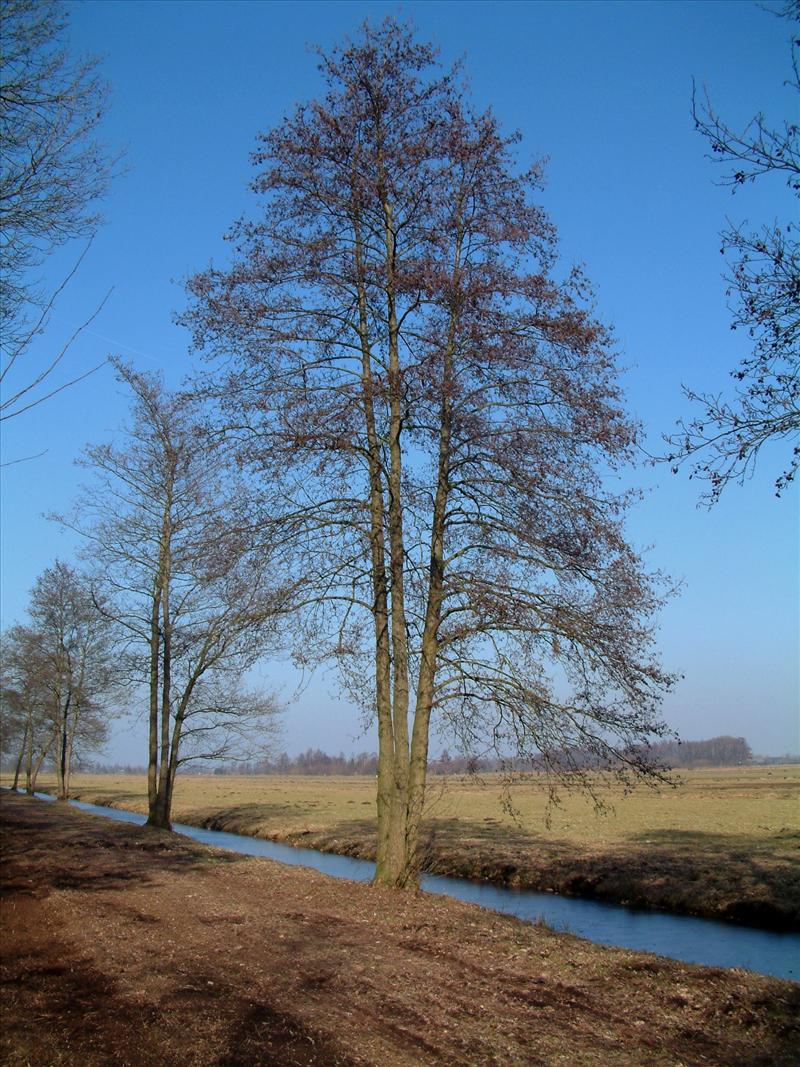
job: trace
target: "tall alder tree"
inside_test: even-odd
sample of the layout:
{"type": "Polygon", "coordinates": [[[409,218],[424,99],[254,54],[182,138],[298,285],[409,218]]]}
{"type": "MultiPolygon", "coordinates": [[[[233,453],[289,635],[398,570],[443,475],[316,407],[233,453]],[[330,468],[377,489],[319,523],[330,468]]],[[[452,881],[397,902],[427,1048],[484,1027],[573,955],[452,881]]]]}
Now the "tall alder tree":
{"type": "Polygon", "coordinates": [[[71,517],[60,520],[86,537],[85,556],[92,561],[95,586],[103,611],[116,628],[121,671],[146,687],[149,719],[148,768],[149,825],[170,828],[173,791],[180,766],[193,759],[233,760],[269,752],[276,733],[278,707],[273,695],[242,683],[242,677],[272,646],[286,591],[275,582],[270,566],[275,560],[253,537],[244,488],[229,465],[229,452],[208,439],[190,395],[168,391],[158,376],[139,373],[119,360],[112,360],[118,377],[132,397],[132,419],[116,443],[86,448],[82,463],[93,475],[71,517]]]}
{"type": "Polygon", "coordinates": [[[538,754],[569,782],[582,772],[567,761],[573,745],[607,756],[624,776],[655,771],[636,742],[664,730],[656,711],[670,680],[653,659],[651,617],[662,595],[625,539],[622,521],[629,499],[606,489],[603,477],[632,458],[637,430],[623,410],[610,335],[588,310],[589,286],[578,269],[558,281],[555,229],[533,198],[540,185],[539,167],[519,174],[512,155],[516,138],[503,136],[493,115],[472,110],[456,71],[441,73],[434,50],[390,19],[378,27],[365,25],[357,40],[320,57],[326,92],[262,137],[254,158],[259,212],[233,226],[234,265],[194,276],[187,320],[216,371],[205,379],[206,392],[218,400],[221,424],[267,488],[262,527],[293,549],[294,578],[303,591],[301,657],[337,659],[350,692],[377,716],[379,743],[377,882],[400,887],[415,884],[431,722],[472,746],[485,742],[522,756],[538,754]]]}

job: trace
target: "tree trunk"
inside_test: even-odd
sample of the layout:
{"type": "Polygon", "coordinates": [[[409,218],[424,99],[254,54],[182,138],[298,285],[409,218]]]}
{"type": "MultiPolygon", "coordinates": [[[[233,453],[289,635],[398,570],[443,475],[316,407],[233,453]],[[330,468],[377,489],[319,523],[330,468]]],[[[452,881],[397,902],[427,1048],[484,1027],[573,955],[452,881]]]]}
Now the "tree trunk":
{"type": "Polygon", "coordinates": [[[165,789],[159,788],[155,803],[151,806],[146,825],[152,828],[171,830],[170,807],[170,803],[171,797],[167,795],[165,789]]]}
{"type": "Polygon", "coordinates": [[[148,819],[148,824],[168,830],[172,830],[171,815],[175,783],[178,765],[178,755],[182,722],[182,716],[179,712],[176,717],[168,760],[162,766],[159,788],[156,818],[152,823],[148,819]]]}
{"type": "Polygon", "coordinates": [[[162,747],[162,756],[156,801],[151,807],[151,814],[147,821],[147,825],[163,829],[171,830],[171,814],[175,782],[179,763],[179,755],[182,729],[194,688],[205,670],[205,661],[202,655],[181,696],[175,711],[171,737],[166,738],[166,747],[162,747]]]}
{"type": "Polygon", "coordinates": [[[79,713],[77,704],[73,704],[73,711],[69,722],[64,757],[64,799],[68,800],[70,791],[72,759],[75,735],[77,730],[79,713]]]}
{"type": "Polygon", "coordinates": [[[157,828],[172,830],[171,817],[172,803],[177,766],[177,756],[180,732],[180,721],[176,715],[171,746],[168,738],[166,748],[162,744],[162,752],[157,794],[155,802],[150,808],[150,812],[146,825],[157,828]]]}
{"type": "MultiPolygon", "coordinates": [[[[378,808],[378,858],[375,881],[396,888],[417,887],[419,876],[419,835],[425,797],[430,719],[432,709],[444,579],[444,534],[449,485],[452,426],[452,395],[454,347],[459,308],[452,307],[444,354],[437,483],[432,525],[427,604],[411,741],[408,735],[409,688],[408,683],[408,645],[404,598],[404,547],[402,505],[401,394],[395,302],[391,287],[388,293],[390,427],[389,518],[391,569],[392,646],[394,671],[393,744],[392,781],[388,784],[389,760],[385,760],[383,812],[378,808]]],[[[388,272],[391,280],[394,254],[391,205],[384,199],[385,234],[388,272]]],[[[457,282],[460,269],[461,237],[456,242],[452,281],[457,282]]],[[[381,792],[381,765],[379,761],[379,797],[381,792]]]]}
{"type": "Polygon", "coordinates": [[[29,718],[28,727],[28,738],[26,768],[26,793],[31,796],[35,790],[35,777],[33,774],[33,731],[31,718],[29,718]]]}
{"type": "Polygon", "coordinates": [[[395,285],[396,236],[394,231],[393,206],[385,192],[386,186],[383,168],[382,136],[379,123],[378,180],[382,187],[381,204],[383,210],[386,275],[386,324],[388,332],[389,458],[387,501],[389,543],[391,652],[392,676],[391,710],[384,709],[386,728],[379,735],[379,777],[378,846],[375,881],[381,884],[402,888],[417,884],[416,856],[409,851],[408,826],[409,802],[409,753],[408,714],[409,706],[408,639],[405,605],[405,554],[403,525],[402,418],[402,392],[395,285]]]}
{"type": "Polygon", "coordinates": [[[154,583],[150,627],[150,699],[148,789],[148,826],[170,829],[170,800],[165,791],[168,774],[169,742],[171,710],[171,626],[169,596],[171,578],[172,514],[175,456],[168,452],[171,463],[166,480],[161,522],[158,569],[154,583]],[[163,647],[163,659],[160,663],[160,654],[163,647]]]}
{"type": "Polygon", "coordinates": [[[68,754],[68,722],[71,698],[71,693],[68,693],[60,719],[58,734],[56,764],[57,786],[57,800],[64,802],[68,799],[67,764],[68,754]]]}
{"type": "MultiPolygon", "coordinates": [[[[171,562],[169,551],[165,551],[162,572],[161,612],[162,628],[162,676],[159,770],[157,806],[157,825],[169,828],[171,791],[169,783],[170,743],[170,734],[172,726],[172,671],[171,650],[172,627],[170,608],[171,562]]],[[[164,542],[166,547],[171,541],[171,519],[165,515],[164,542]]]]}
{"type": "Polygon", "coordinates": [[[25,731],[18,759],[16,763],[14,776],[11,789],[16,792],[18,785],[21,769],[27,746],[29,734],[29,725],[26,721],[25,731]]]}
{"type": "Polygon", "coordinates": [[[151,604],[150,630],[149,697],[148,773],[148,805],[151,813],[155,807],[157,792],[158,758],[159,675],[159,654],[160,638],[159,629],[160,607],[160,577],[157,576],[151,604]]]}
{"type": "Polygon", "coordinates": [[[33,767],[26,786],[26,791],[32,794],[35,792],[38,775],[44,760],[47,754],[47,748],[44,748],[41,752],[33,767]]]}
{"type": "Polygon", "coordinates": [[[363,261],[363,246],[357,204],[353,210],[354,241],[358,287],[359,331],[362,359],[362,395],[367,441],[370,495],[370,561],[372,581],[375,647],[376,701],[379,741],[377,804],[378,827],[378,843],[375,881],[392,885],[395,881],[397,843],[391,832],[393,824],[392,813],[396,808],[394,780],[394,736],[392,722],[391,662],[389,644],[389,616],[387,578],[385,560],[384,514],[385,510],[382,483],[382,462],[374,409],[374,389],[363,261]]]}

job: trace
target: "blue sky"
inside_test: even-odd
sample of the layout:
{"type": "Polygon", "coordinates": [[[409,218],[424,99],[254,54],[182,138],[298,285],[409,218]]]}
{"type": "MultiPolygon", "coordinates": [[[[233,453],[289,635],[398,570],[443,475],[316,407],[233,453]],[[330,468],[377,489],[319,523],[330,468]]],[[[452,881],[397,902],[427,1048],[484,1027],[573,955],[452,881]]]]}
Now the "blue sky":
{"type": "MultiPolygon", "coordinates": [[[[796,210],[779,178],[735,195],[713,183],[719,177],[690,118],[692,80],[707,86],[719,111],[732,124],[744,124],[759,108],[778,122],[797,104],[783,84],[789,68],[788,25],[749,3],[406,3],[112,2],[69,4],[72,48],[100,55],[114,98],[103,132],[110,145],[126,147],[126,173],[115,182],[104,206],[106,220],[38,350],[41,358],[114,288],[106,306],[70,352],[70,369],[80,371],[116,352],[145,369],[160,368],[174,385],[191,369],[186,333],[172,322],[184,302],[181,278],[227,253],[221,237],[234,218],[254,205],[247,186],[255,134],[276,124],[295,102],[314,96],[320,85],[309,45],[331,46],[366,18],[412,17],[421,36],[439,43],[445,62],[464,55],[475,101],[493,107],[506,128],[523,132],[520,160],[549,157],[543,202],[560,232],[564,260],[583,262],[597,289],[599,312],[615,326],[631,408],[644,423],[653,450],[687,408],[680,383],[714,391],[726,387],[728,370],[747,352],[746,337],[729,329],[718,235],[727,218],[766,222],[796,210]]],[[[683,582],[682,594],[663,612],[659,641],[665,663],[685,677],[664,708],[667,719],[686,739],[729,733],[746,736],[757,753],[798,752],[798,488],[775,501],[772,484],[781,457],[765,452],[757,476],[742,488],[731,487],[711,512],[697,508],[698,488],[684,476],[642,466],[636,476],[646,496],[630,522],[630,534],[655,566],[683,582]]],[[[56,555],[70,559],[75,543],[41,516],[68,507],[81,476],[73,462],[85,443],[107,439],[124,418],[125,405],[105,370],[4,428],[4,462],[46,450],[41,458],[2,470],[2,625],[21,617],[32,581],[56,555]]],[[[286,714],[286,747],[375,748],[374,734],[360,735],[358,716],[330,694],[332,683],[317,677],[286,714]]],[[[135,722],[117,731],[108,756],[142,763],[144,730],[135,722]]],[[[297,681],[287,666],[265,664],[263,676],[290,696],[297,681]]],[[[46,265],[49,278],[59,279],[80,250],[67,247],[46,265]]]]}

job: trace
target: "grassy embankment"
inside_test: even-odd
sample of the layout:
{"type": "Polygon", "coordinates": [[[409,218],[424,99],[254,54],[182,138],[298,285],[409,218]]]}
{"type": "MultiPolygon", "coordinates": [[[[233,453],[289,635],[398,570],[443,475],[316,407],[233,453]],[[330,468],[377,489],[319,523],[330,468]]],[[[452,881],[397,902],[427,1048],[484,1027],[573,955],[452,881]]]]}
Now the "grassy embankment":
{"type": "MultiPolygon", "coordinates": [[[[626,797],[609,795],[614,811],[599,816],[584,796],[566,795],[546,827],[547,789],[543,779],[533,775],[514,789],[517,821],[502,811],[498,780],[432,779],[426,823],[425,867],[431,871],[769,927],[800,929],[800,765],[684,771],[679,787],[655,792],[643,788],[626,797]]],[[[296,777],[184,777],[176,788],[174,820],[366,858],[375,858],[375,782],[372,778],[296,777]]],[[[77,775],[73,783],[73,796],[86,801],[144,812],[147,804],[144,778],[77,775]]]]}

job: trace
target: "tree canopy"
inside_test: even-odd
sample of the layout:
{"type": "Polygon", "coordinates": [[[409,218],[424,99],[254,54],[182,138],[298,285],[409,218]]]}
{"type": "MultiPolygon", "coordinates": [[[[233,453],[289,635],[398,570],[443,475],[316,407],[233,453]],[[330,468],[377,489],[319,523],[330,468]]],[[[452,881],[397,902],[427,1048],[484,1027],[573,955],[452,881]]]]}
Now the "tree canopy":
{"type": "Polygon", "coordinates": [[[53,0],[3,0],[3,46],[0,61],[0,354],[0,377],[4,394],[0,407],[0,421],[18,416],[82,377],[53,388],[51,376],[82,327],[34,368],[30,352],[35,339],[46,329],[53,306],[83,257],[57,286],[43,287],[35,272],[53,250],[76,238],[91,239],[99,224],[98,202],[107,189],[116,161],[98,139],[98,128],[108,107],[108,90],[98,73],[98,62],[91,58],[72,59],[65,44],[67,19],[65,6],[53,0]]]}
{"type": "MultiPolygon", "coordinates": [[[[674,450],[667,458],[675,470],[688,459],[694,476],[709,484],[704,498],[712,504],[730,482],[742,482],[752,474],[763,446],[786,443],[790,448],[775,482],[777,497],[793,481],[800,459],[800,362],[800,253],[797,212],[791,219],[770,221],[753,231],[747,223],[729,225],[721,235],[721,250],[728,260],[727,288],[734,330],[745,330],[753,349],[731,373],[735,389],[713,394],[684,389],[698,412],[689,422],[680,421],[677,432],[666,439],[674,450]]],[[[784,179],[795,198],[800,198],[800,125],[795,117],[773,126],[760,111],[743,130],[734,129],[722,119],[708,97],[693,100],[695,127],[708,141],[713,162],[729,168],[721,181],[734,191],[758,181],[784,179]]],[[[792,67],[786,86],[796,95],[795,112],[800,101],[799,39],[795,26],[791,41],[792,67]]],[[[794,0],[779,12],[796,25],[800,20],[800,3],[794,0]]]]}
{"type": "Polygon", "coordinates": [[[270,750],[278,707],[273,695],[244,681],[247,670],[272,646],[284,591],[277,586],[264,545],[256,543],[247,516],[247,501],[227,453],[206,436],[190,396],[167,390],[158,375],[139,373],[120,361],[114,361],[118,377],[132,395],[132,419],[116,443],[87,447],[82,463],[93,475],[70,518],[60,520],[83,535],[97,596],[102,599],[102,612],[115,626],[119,670],[147,689],[149,714],[149,796],[151,824],[168,827],[175,779],[180,765],[195,759],[231,760],[270,750]]]}
{"type": "MultiPolygon", "coordinates": [[[[664,729],[656,710],[670,679],[653,659],[651,624],[662,594],[625,538],[623,519],[630,498],[606,488],[605,476],[631,460],[638,431],[623,407],[610,331],[591,314],[591,287],[577,268],[558,278],[555,229],[536,201],[542,168],[516,166],[514,137],[504,136],[494,115],[473,110],[457,71],[441,71],[433,48],[416,40],[409,29],[389,19],[319,59],[327,91],[262,136],[253,158],[258,209],[232,229],[233,267],[203,271],[190,284],[195,342],[218,368],[202,384],[219,405],[221,425],[263,483],[262,526],[293,550],[294,580],[304,590],[301,659],[336,658],[348,691],[377,716],[379,736],[379,880],[402,886],[412,880],[432,718],[468,744],[474,735],[523,754],[593,746],[598,752],[629,751],[636,740],[664,729]]],[[[647,773],[646,759],[623,760],[629,771],[647,773]]]]}

